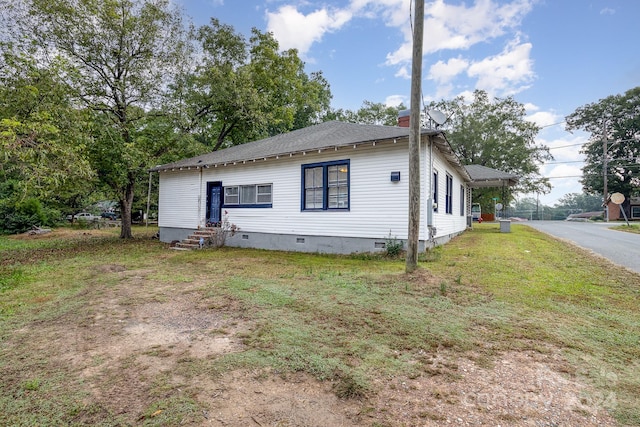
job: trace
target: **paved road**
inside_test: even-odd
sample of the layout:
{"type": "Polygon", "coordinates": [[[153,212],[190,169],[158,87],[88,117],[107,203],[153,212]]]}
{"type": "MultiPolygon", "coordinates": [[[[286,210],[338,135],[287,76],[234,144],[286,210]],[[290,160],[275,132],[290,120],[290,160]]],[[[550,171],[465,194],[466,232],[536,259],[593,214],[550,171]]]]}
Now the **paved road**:
{"type": "Polygon", "coordinates": [[[640,273],[640,234],[629,233],[608,229],[621,223],[576,222],[568,221],[531,221],[524,224],[556,237],[568,240],[584,248],[589,249],[598,254],[607,258],[616,264],[621,265],[640,273]]]}

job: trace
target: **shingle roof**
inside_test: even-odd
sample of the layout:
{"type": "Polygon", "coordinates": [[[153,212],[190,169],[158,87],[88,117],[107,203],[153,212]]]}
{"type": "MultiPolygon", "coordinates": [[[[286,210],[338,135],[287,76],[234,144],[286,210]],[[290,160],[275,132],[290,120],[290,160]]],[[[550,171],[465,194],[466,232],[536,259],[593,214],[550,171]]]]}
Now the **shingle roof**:
{"type": "MultiPolygon", "coordinates": [[[[211,166],[233,162],[249,161],[294,153],[367,143],[378,141],[408,138],[410,129],[405,127],[358,124],[336,121],[331,121],[281,134],[268,138],[235,146],[152,168],[152,172],[180,168],[211,166]]],[[[422,129],[420,134],[430,136],[442,136],[435,139],[436,145],[449,162],[461,173],[463,177],[468,178],[468,174],[451,149],[442,131],[427,129],[422,129]]]]}
{"type": "Polygon", "coordinates": [[[518,180],[518,176],[513,174],[508,173],[480,165],[466,165],[465,168],[472,180],[471,186],[475,188],[486,187],[500,187],[506,184],[508,186],[515,185],[518,180]]]}

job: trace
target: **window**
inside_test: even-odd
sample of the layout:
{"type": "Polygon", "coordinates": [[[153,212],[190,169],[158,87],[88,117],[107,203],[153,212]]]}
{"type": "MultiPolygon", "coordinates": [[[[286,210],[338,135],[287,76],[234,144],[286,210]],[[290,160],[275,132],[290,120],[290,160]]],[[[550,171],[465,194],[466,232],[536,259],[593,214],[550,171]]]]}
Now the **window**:
{"type": "Polygon", "coordinates": [[[224,187],[224,207],[272,207],[272,184],[255,184],[253,185],[231,186],[224,187]]]}
{"type": "Polygon", "coordinates": [[[453,212],[452,208],[453,204],[453,179],[451,175],[447,174],[446,175],[446,186],[445,203],[446,213],[448,214],[452,214],[453,212]]]}
{"type": "Polygon", "coordinates": [[[312,164],[302,165],[302,210],[348,210],[350,201],[350,174],[349,176],[350,162],[347,160],[338,161],[312,164]]]}
{"type": "Polygon", "coordinates": [[[463,185],[460,185],[460,215],[463,216],[464,216],[465,212],[465,189],[463,185]]]}
{"type": "Polygon", "coordinates": [[[239,187],[235,186],[236,187],[225,187],[224,192],[224,205],[234,205],[239,204],[239,187]]]}
{"type": "Polygon", "coordinates": [[[433,190],[433,210],[434,212],[438,212],[438,172],[434,170],[433,175],[433,184],[432,182],[433,190]]]}
{"type": "Polygon", "coordinates": [[[640,218],[640,206],[631,206],[631,218],[637,219],[635,218],[640,218]]]}

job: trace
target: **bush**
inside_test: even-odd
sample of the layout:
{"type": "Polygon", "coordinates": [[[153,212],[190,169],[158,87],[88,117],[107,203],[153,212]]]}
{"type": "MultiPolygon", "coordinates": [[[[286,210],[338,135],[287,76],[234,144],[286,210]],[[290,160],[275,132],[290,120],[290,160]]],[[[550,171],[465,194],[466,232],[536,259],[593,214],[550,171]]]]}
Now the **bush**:
{"type": "Polygon", "coordinates": [[[15,204],[7,203],[0,204],[0,218],[2,219],[0,227],[0,232],[9,234],[14,233],[21,233],[30,229],[34,226],[54,226],[61,214],[56,210],[44,208],[39,200],[34,198],[29,198],[15,204]]]}
{"type": "Polygon", "coordinates": [[[386,251],[387,256],[394,258],[400,256],[402,252],[405,243],[401,240],[399,240],[395,237],[391,238],[391,231],[386,239],[385,245],[386,251]]]}

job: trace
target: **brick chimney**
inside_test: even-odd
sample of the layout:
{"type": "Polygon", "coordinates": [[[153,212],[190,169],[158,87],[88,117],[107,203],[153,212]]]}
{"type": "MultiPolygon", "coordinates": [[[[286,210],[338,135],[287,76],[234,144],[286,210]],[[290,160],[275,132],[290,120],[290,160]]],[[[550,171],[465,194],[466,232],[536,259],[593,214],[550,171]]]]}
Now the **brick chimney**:
{"type": "Polygon", "coordinates": [[[401,127],[410,127],[410,110],[408,109],[406,110],[402,110],[398,112],[398,126],[401,127]]]}

